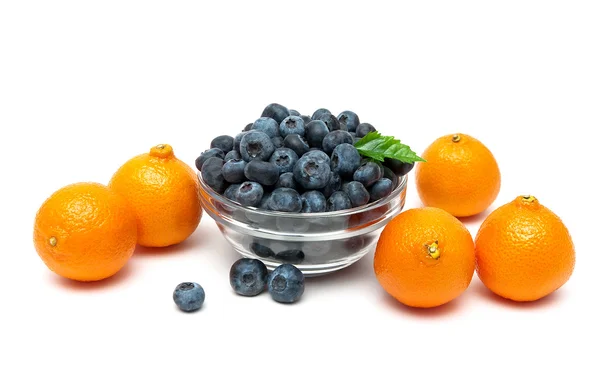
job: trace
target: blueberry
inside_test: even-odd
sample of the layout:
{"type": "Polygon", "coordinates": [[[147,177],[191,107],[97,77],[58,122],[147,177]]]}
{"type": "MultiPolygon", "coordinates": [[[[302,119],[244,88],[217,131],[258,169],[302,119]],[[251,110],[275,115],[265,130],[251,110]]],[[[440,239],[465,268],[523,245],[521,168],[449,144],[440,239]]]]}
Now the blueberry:
{"type": "Polygon", "coordinates": [[[246,180],[246,178],[244,174],[244,170],[247,163],[240,159],[235,159],[225,162],[222,169],[222,174],[224,178],[227,182],[234,183],[240,183],[246,180]]]}
{"type": "Polygon", "coordinates": [[[306,139],[310,147],[322,147],[323,140],[329,132],[327,125],[323,121],[317,120],[309,122],[306,126],[306,139]]]}
{"type": "Polygon", "coordinates": [[[280,148],[275,150],[271,157],[269,161],[273,164],[278,168],[280,174],[292,172],[295,164],[299,159],[297,154],[292,150],[288,148],[280,148]]]}
{"type": "Polygon", "coordinates": [[[311,157],[316,158],[322,160],[327,163],[330,163],[330,157],[320,149],[313,149],[303,155],[303,157],[311,157]]]}
{"type": "Polygon", "coordinates": [[[340,190],[342,186],[342,180],[339,174],[332,172],[331,175],[330,179],[328,183],[324,188],[320,190],[326,198],[328,198],[335,192],[340,190]]]}
{"type": "Polygon", "coordinates": [[[358,137],[354,136],[356,137],[353,137],[353,145],[354,145],[363,138],[358,137]]]}
{"type": "Polygon", "coordinates": [[[253,123],[250,123],[248,124],[244,127],[243,132],[250,131],[252,129],[253,123]]]}
{"type": "Polygon", "coordinates": [[[377,130],[371,124],[367,123],[360,123],[356,129],[356,137],[361,138],[371,132],[375,132],[377,130]]]}
{"type": "Polygon", "coordinates": [[[267,161],[271,156],[275,149],[275,148],[269,136],[262,132],[249,132],[243,136],[240,146],[240,152],[244,161],[249,162],[253,160],[258,160],[267,161]]]}
{"type": "Polygon", "coordinates": [[[382,177],[383,172],[379,165],[373,162],[366,162],[357,169],[353,176],[354,181],[361,182],[367,189],[371,186],[382,177]]]}
{"type": "Polygon", "coordinates": [[[245,206],[256,206],[260,203],[264,193],[263,187],[259,183],[253,182],[243,182],[239,187],[236,193],[236,201],[245,206]]]}
{"type": "Polygon", "coordinates": [[[255,242],[251,244],[250,248],[256,255],[260,257],[265,258],[271,257],[275,255],[273,251],[268,247],[262,244],[255,242]]]}
{"type": "Polygon", "coordinates": [[[288,263],[296,264],[300,263],[304,260],[305,256],[304,252],[301,250],[297,250],[291,249],[293,250],[286,250],[275,254],[275,258],[281,261],[288,263]]]}
{"type": "Polygon", "coordinates": [[[301,211],[302,207],[302,201],[299,194],[296,190],[289,188],[278,188],[273,191],[268,202],[269,209],[274,211],[289,212],[297,213],[301,211]]]}
{"type": "Polygon", "coordinates": [[[344,178],[351,178],[356,170],[359,168],[361,161],[361,157],[357,149],[352,145],[344,143],[335,147],[331,157],[331,165],[332,171],[340,174],[344,178]]]}
{"type": "Polygon", "coordinates": [[[337,191],[331,195],[331,197],[327,201],[327,205],[326,210],[329,212],[343,210],[352,208],[352,204],[350,199],[346,192],[341,191],[337,191]]]}
{"type": "Polygon", "coordinates": [[[331,175],[330,165],[327,161],[313,156],[308,157],[302,157],[296,164],[293,171],[296,181],[305,189],[320,189],[325,187],[329,182],[331,175]]]}
{"type": "Polygon", "coordinates": [[[301,116],[301,115],[297,110],[291,109],[289,110],[290,114],[290,115],[295,116],[301,116]]]}
{"type": "Polygon", "coordinates": [[[253,130],[250,130],[250,131],[237,134],[234,139],[234,150],[238,152],[240,152],[241,148],[241,146],[240,148],[242,138],[247,134],[253,130]]]}
{"type": "Polygon", "coordinates": [[[279,136],[279,123],[272,118],[268,117],[262,117],[257,119],[252,126],[252,129],[258,131],[262,132],[266,134],[271,138],[274,137],[279,136]]]}
{"type": "Polygon", "coordinates": [[[320,119],[321,116],[327,114],[331,114],[331,113],[328,109],[322,108],[318,109],[313,113],[313,114],[311,118],[312,120],[316,120],[320,119]]]}
{"type": "Polygon", "coordinates": [[[233,201],[237,201],[237,196],[236,198],[237,191],[241,184],[233,184],[228,187],[227,188],[223,194],[226,198],[233,201]]]}
{"type": "Polygon", "coordinates": [[[293,134],[297,134],[304,137],[305,131],[304,121],[300,117],[296,116],[289,116],[282,121],[279,128],[279,132],[281,136],[285,138],[288,135],[293,134]]]}
{"type": "Polygon", "coordinates": [[[305,124],[307,124],[312,121],[312,118],[310,116],[304,115],[299,116],[302,118],[305,124]]]}
{"type": "Polygon", "coordinates": [[[335,130],[326,135],[323,140],[322,147],[324,152],[330,155],[337,146],[341,144],[348,144],[352,145],[353,141],[352,137],[347,131],[339,130],[335,130]]]}
{"type": "Polygon", "coordinates": [[[236,150],[232,150],[225,155],[224,161],[226,162],[232,160],[240,159],[242,158],[240,153],[237,151],[236,150]]]}
{"type": "Polygon", "coordinates": [[[395,159],[389,159],[389,158],[385,160],[384,165],[391,169],[397,176],[402,176],[408,174],[413,168],[415,164],[413,163],[405,163],[395,159]]]}
{"type": "Polygon", "coordinates": [[[347,128],[345,124],[341,124],[338,120],[337,117],[332,114],[327,114],[323,115],[319,118],[318,119],[324,122],[327,126],[330,132],[333,131],[340,130],[347,131],[347,128]]]}
{"type": "Polygon", "coordinates": [[[316,213],[325,212],[327,200],[323,194],[319,191],[314,190],[312,191],[308,191],[301,195],[302,203],[302,208],[301,213],[316,213]]]}
{"type": "Polygon", "coordinates": [[[393,189],[393,183],[390,179],[386,178],[382,178],[373,184],[370,189],[370,201],[373,202],[386,197],[390,195],[393,189]]]}
{"type": "Polygon", "coordinates": [[[195,161],[195,165],[198,170],[201,171],[203,165],[206,161],[207,160],[212,157],[215,157],[223,159],[225,156],[225,154],[221,149],[217,148],[212,148],[201,153],[201,154],[195,161]]]}
{"type": "Polygon", "coordinates": [[[304,154],[309,151],[309,146],[302,136],[296,134],[290,134],[284,138],[284,146],[293,150],[298,156],[302,156],[304,154]]]}
{"type": "Polygon", "coordinates": [[[394,189],[398,186],[399,182],[399,177],[389,168],[385,166],[384,166],[383,170],[384,168],[383,178],[387,178],[391,180],[394,189]]]}
{"type": "Polygon", "coordinates": [[[337,118],[341,125],[346,125],[347,129],[347,131],[351,132],[355,132],[357,128],[360,123],[358,116],[353,112],[351,111],[344,111],[339,114],[337,118]]]}
{"type": "Polygon", "coordinates": [[[255,160],[248,163],[245,168],[244,173],[247,179],[251,181],[258,182],[264,186],[268,186],[273,185],[279,180],[279,169],[273,164],[269,162],[255,160]]]}
{"type": "Polygon", "coordinates": [[[274,103],[268,105],[263,111],[261,117],[269,117],[274,119],[278,124],[282,122],[285,118],[289,116],[290,114],[289,110],[285,107],[279,104],[274,103]]]}
{"type": "Polygon", "coordinates": [[[288,172],[280,175],[278,182],[275,185],[275,189],[280,188],[290,188],[296,190],[298,190],[298,186],[295,180],[292,172],[288,172]]]}
{"type": "Polygon", "coordinates": [[[217,148],[221,149],[224,153],[227,153],[234,149],[234,138],[228,135],[222,135],[215,138],[211,141],[211,148],[217,148]]]}
{"type": "Polygon", "coordinates": [[[268,206],[268,203],[270,199],[272,193],[268,192],[265,192],[260,202],[257,207],[262,210],[270,210],[268,206]]]}
{"type": "Polygon", "coordinates": [[[284,140],[281,136],[277,136],[270,139],[275,147],[276,148],[280,148],[284,147],[284,140]]]}
{"type": "Polygon", "coordinates": [[[220,193],[224,192],[227,187],[227,183],[224,178],[222,173],[222,169],[224,164],[224,160],[220,158],[216,157],[212,157],[206,160],[202,166],[201,174],[204,182],[217,192],[220,193]]]}
{"type": "Polygon", "coordinates": [[[243,258],[236,261],[232,266],[229,273],[230,285],[237,294],[244,296],[255,296],[264,291],[268,275],[268,271],[264,263],[256,259],[243,258]]]}
{"type": "Polygon", "coordinates": [[[301,271],[291,264],[282,264],[272,271],[268,278],[267,284],[269,293],[275,301],[283,303],[292,303],[300,299],[304,292],[304,285],[305,281],[304,276],[301,271]]]}
{"type": "Polygon", "coordinates": [[[354,181],[348,183],[343,186],[343,190],[348,196],[350,200],[353,207],[357,207],[362,206],[368,203],[370,199],[370,195],[369,193],[362,183],[354,181]]]}
{"type": "Polygon", "coordinates": [[[175,303],[182,311],[189,312],[195,311],[201,308],[205,300],[205,293],[203,288],[199,284],[192,282],[185,282],[178,285],[175,289],[173,293],[173,299],[175,303]]]}

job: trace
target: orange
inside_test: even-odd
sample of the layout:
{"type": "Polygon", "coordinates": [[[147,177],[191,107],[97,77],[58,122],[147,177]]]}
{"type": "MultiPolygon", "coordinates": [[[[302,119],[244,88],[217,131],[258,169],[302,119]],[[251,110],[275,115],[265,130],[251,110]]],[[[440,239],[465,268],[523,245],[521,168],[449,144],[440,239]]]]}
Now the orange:
{"type": "Polygon", "coordinates": [[[132,209],[124,199],[103,185],[95,183],[77,183],[65,187],[52,194],[42,205],[36,215],[34,229],[34,244],[38,254],[50,270],[64,277],[80,281],[95,281],[110,277],[119,271],[133,254],[135,248],[137,235],[136,220],[132,209]]]}
{"type": "Polygon", "coordinates": [[[163,247],[180,243],[190,236],[197,228],[201,218],[202,212],[199,199],[199,183],[195,173],[188,165],[175,157],[172,147],[166,144],[161,144],[152,148],[149,153],[139,155],[131,159],[119,168],[110,181],[109,187],[129,201],[135,212],[138,224],[138,244],[148,247],[163,247]]]}
{"type": "Polygon", "coordinates": [[[559,217],[542,205],[534,196],[520,196],[511,202],[498,208],[488,216],[482,224],[476,237],[476,259],[478,276],[488,289],[505,298],[517,301],[532,301],[537,300],[555,291],[567,282],[573,272],[575,264],[575,256],[574,245],[567,229],[559,217]]]}
{"type": "Polygon", "coordinates": [[[389,294],[405,305],[424,308],[434,307],[450,302],[467,289],[473,277],[475,265],[474,244],[470,233],[459,220],[443,210],[436,208],[418,208],[405,211],[392,220],[384,229],[379,239],[374,258],[374,270],[380,284],[389,294]]]}
{"type": "Polygon", "coordinates": [[[485,145],[473,137],[463,134],[455,134],[441,137],[432,143],[424,152],[422,156],[428,162],[418,163],[416,170],[416,185],[418,193],[424,205],[443,209],[457,217],[471,216],[482,212],[494,202],[500,190],[501,178],[498,165],[493,155],[485,145]]]}

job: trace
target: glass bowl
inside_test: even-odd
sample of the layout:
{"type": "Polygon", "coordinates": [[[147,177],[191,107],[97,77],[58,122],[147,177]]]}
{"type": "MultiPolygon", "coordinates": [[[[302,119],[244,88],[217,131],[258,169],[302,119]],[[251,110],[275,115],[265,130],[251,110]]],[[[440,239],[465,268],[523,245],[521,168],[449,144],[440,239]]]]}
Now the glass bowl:
{"type": "Polygon", "coordinates": [[[407,176],[400,176],[398,185],[388,197],[361,207],[340,211],[321,213],[287,213],[261,210],[251,207],[245,207],[220,195],[204,182],[200,173],[198,173],[200,184],[200,201],[206,213],[213,218],[227,241],[244,257],[260,259],[271,270],[283,263],[292,263],[307,276],[323,275],[346,267],[356,262],[376,246],[379,236],[385,225],[402,211],[405,203],[407,176]]]}

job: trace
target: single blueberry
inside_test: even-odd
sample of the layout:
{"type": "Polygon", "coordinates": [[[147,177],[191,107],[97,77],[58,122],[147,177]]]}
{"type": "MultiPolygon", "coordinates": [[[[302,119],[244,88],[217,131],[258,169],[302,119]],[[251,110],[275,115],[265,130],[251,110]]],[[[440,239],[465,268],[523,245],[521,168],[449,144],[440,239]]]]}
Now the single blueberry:
{"type": "Polygon", "coordinates": [[[284,147],[284,140],[281,136],[277,136],[270,139],[275,147],[276,148],[280,148],[284,147]]]}
{"type": "Polygon", "coordinates": [[[227,183],[224,178],[222,173],[222,169],[224,164],[224,160],[220,158],[216,157],[212,157],[206,160],[202,166],[201,174],[203,179],[205,183],[218,193],[224,192],[227,187],[227,183]]]}
{"type": "Polygon", "coordinates": [[[362,206],[368,203],[370,199],[370,195],[369,193],[362,183],[354,181],[348,183],[343,186],[343,190],[348,196],[350,200],[353,207],[357,207],[362,206]]]}
{"type": "Polygon", "coordinates": [[[227,188],[223,194],[223,196],[230,200],[235,201],[237,201],[237,196],[236,198],[237,191],[241,184],[233,184],[228,187],[227,188]]]}
{"type": "Polygon", "coordinates": [[[377,130],[371,124],[367,123],[360,123],[356,129],[356,137],[361,138],[371,132],[375,132],[377,130]]]}
{"type": "Polygon", "coordinates": [[[262,117],[257,119],[252,126],[252,129],[258,131],[262,132],[266,134],[271,138],[279,136],[279,124],[273,118],[267,117],[262,117]]]}
{"type": "Polygon", "coordinates": [[[322,159],[312,156],[308,157],[301,157],[295,166],[293,171],[296,181],[305,189],[319,189],[323,188],[328,184],[331,177],[331,172],[329,163],[322,159]]]}
{"type": "Polygon", "coordinates": [[[227,182],[234,183],[240,183],[246,180],[246,178],[244,174],[244,170],[247,163],[240,159],[234,159],[228,161],[223,165],[222,172],[224,178],[227,182]]]}
{"type": "Polygon", "coordinates": [[[330,157],[324,152],[320,149],[313,149],[303,155],[303,157],[311,157],[316,158],[322,160],[327,163],[331,163],[330,157]]]}
{"type": "Polygon", "coordinates": [[[386,197],[390,195],[393,189],[393,183],[390,179],[386,178],[382,178],[373,184],[370,189],[370,201],[373,202],[386,197]]]}
{"type": "Polygon", "coordinates": [[[337,117],[332,114],[325,114],[320,117],[317,119],[323,121],[327,126],[330,132],[334,131],[339,130],[347,131],[347,128],[345,124],[341,124],[338,120],[337,117]]]}
{"type": "Polygon", "coordinates": [[[291,134],[297,134],[304,137],[305,131],[304,121],[298,116],[289,116],[284,119],[280,124],[279,131],[280,135],[284,138],[291,134]]]}
{"type": "Polygon", "coordinates": [[[273,191],[269,200],[268,203],[270,210],[276,211],[297,213],[301,211],[302,207],[302,201],[299,194],[296,190],[289,188],[278,188],[273,191]]]}
{"type": "Polygon", "coordinates": [[[386,166],[392,170],[397,176],[402,176],[408,174],[413,168],[415,164],[413,163],[405,163],[399,160],[386,158],[384,164],[386,166]]]}
{"type": "Polygon", "coordinates": [[[326,135],[323,141],[322,145],[323,151],[329,155],[331,155],[334,150],[338,145],[343,144],[348,144],[352,145],[353,141],[352,137],[347,131],[339,130],[335,130],[326,135]]]}
{"type": "Polygon", "coordinates": [[[185,282],[178,285],[175,289],[173,293],[173,299],[175,303],[182,311],[189,312],[195,311],[201,308],[205,300],[205,293],[203,288],[199,284],[192,282],[185,282]]]}
{"type": "Polygon", "coordinates": [[[269,161],[273,164],[278,168],[280,174],[292,172],[295,165],[299,158],[297,154],[293,150],[284,147],[275,150],[271,157],[269,161]]]}
{"type": "Polygon", "coordinates": [[[300,299],[304,292],[305,284],[305,278],[301,271],[291,264],[282,264],[273,270],[269,276],[267,281],[268,291],[274,300],[281,303],[292,303],[300,299]]]}
{"type": "Polygon", "coordinates": [[[377,163],[373,162],[366,162],[358,168],[355,172],[353,176],[354,181],[360,182],[367,188],[371,187],[372,185],[382,177],[383,171],[377,163]]]}
{"type": "Polygon", "coordinates": [[[302,156],[304,154],[309,151],[309,146],[307,142],[306,142],[304,138],[297,134],[290,134],[284,138],[284,146],[293,150],[298,156],[302,156]]]}
{"type": "Polygon", "coordinates": [[[384,165],[384,170],[383,177],[391,180],[394,189],[398,186],[399,182],[399,177],[389,168],[385,166],[384,165]]]}
{"type": "Polygon", "coordinates": [[[305,256],[304,252],[301,250],[292,249],[290,250],[286,250],[275,254],[275,258],[286,263],[295,264],[301,263],[304,260],[305,256]]]}
{"type": "Polygon", "coordinates": [[[280,175],[278,182],[275,185],[275,189],[280,188],[290,188],[296,190],[298,190],[298,186],[294,178],[294,176],[292,172],[288,172],[280,175]]]}
{"type": "Polygon", "coordinates": [[[326,198],[328,198],[335,192],[341,190],[342,184],[342,179],[339,174],[332,172],[331,175],[330,179],[328,183],[325,187],[320,190],[326,198]]]}
{"type": "Polygon", "coordinates": [[[253,123],[250,123],[246,125],[242,131],[244,132],[249,131],[252,129],[253,123]]]}
{"type": "Polygon", "coordinates": [[[234,150],[232,150],[225,155],[224,161],[226,162],[231,160],[240,159],[242,158],[240,153],[238,151],[234,150]]]}
{"type": "Polygon", "coordinates": [[[263,188],[259,183],[253,182],[243,182],[239,187],[236,194],[236,201],[245,206],[257,206],[260,202],[263,196],[264,192],[263,188]]]}
{"type": "Polygon", "coordinates": [[[306,139],[309,145],[309,146],[321,148],[322,146],[323,140],[329,132],[327,125],[323,121],[317,120],[313,120],[306,125],[306,139]]]}
{"type": "Polygon", "coordinates": [[[274,152],[275,148],[269,136],[262,132],[255,131],[249,132],[243,136],[240,145],[240,152],[244,161],[249,162],[253,160],[258,160],[267,161],[274,152]]]}
{"type": "Polygon", "coordinates": [[[337,118],[341,125],[346,125],[347,129],[347,131],[351,132],[355,132],[357,128],[360,123],[358,116],[353,112],[351,111],[344,111],[339,114],[337,118]]]}
{"type": "Polygon", "coordinates": [[[293,109],[289,109],[290,115],[295,116],[301,116],[301,115],[298,111],[293,109]]]}
{"type": "Polygon", "coordinates": [[[264,186],[268,186],[276,184],[279,179],[279,169],[273,164],[269,162],[255,160],[248,163],[245,168],[244,173],[247,179],[251,181],[258,182],[264,186]]]}
{"type": "Polygon", "coordinates": [[[307,124],[312,121],[312,118],[310,116],[304,115],[299,116],[302,118],[305,124],[307,124]]]}
{"type": "Polygon", "coordinates": [[[221,149],[224,153],[227,153],[234,149],[234,138],[228,135],[222,135],[215,138],[211,141],[211,148],[217,148],[221,149]]]}
{"type": "Polygon", "coordinates": [[[301,213],[320,213],[326,211],[326,206],[327,200],[325,196],[320,191],[312,190],[305,193],[301,195],[302,203],[302,208],[301,213]]]}
{"type": "Polygon", "coordinates": [[[263,292],[266,286],[266,282],[268,277],[268,271],[264,263],[256,259],[243,258],[236,261],[231,267],[229,275],[231,288],[238,294],[244,296],[255,296],[263,292]]]}
{"type": "Polygon", "coordinates": [[[340,174],[344,178],[351,178],[360,165],[361,161],[361,157],[357,149],[351,144],[344,143],[335,147],[331,157],[331,165],[332,171],[340,174]]]}
{"type": "Polygon", "coordinates": [[[212,148],[201,153],[201,154],[195,161],[195,165],[198,170],[201,171],[203,165],[206,161],[207,160],[212,157],[215,157],[223,159],[225,156],[225,154],[221,149],[217,148],[212,148]]]}
{"type": "Polygon", "coordinates": [[[322,108],[318,109],[313,113],[313,114],[311,118],[313,120],[317,120],[323,115],[327,114],[331,114],[331,113],[328,109],[322,108]]]}
{"type": "Polygon", "coordinates": [[[267,106],[263,111],[261,117],[269,117],[274,119],[279,125],[284,119],[290,115],[289,109],[279,104],[273,103],[267,106]]]}
{"type": "Polygon", "coordinates": [[[326,210],[329,212],[349,209],[353,207],[350,199],[346,192],[342,191],[338,191],[333,193],[327,202],[327,206],[326,210]]]}
{"type": "Polygon", "coordinates": [[[271,249],[265,245],[255,242],[254,242],[250,245],[250,249],[258,256],[264,258],[266,258],[274,256],[275,254],[271,249]]]}

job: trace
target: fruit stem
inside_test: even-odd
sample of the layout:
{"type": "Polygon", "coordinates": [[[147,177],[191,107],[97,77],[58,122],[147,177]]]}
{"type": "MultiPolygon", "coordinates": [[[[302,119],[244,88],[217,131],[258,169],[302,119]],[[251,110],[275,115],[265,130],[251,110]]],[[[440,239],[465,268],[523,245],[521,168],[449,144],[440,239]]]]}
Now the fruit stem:
{"type": "Polygon", "coordinates": [[[53,247],[55,247],[57,245],[57,241],[56,236],[55,238],[54,236],[49,238],[49,244],[53,247]]]}
{"type": "Polygon", "coordinates": [[[438,240],[436,240],[430,244],[425,245],[425,246],[427,249],[428,253],[432,258],[437,260],[440,256],[441,253],[440,253],[438,240]]]}
{"type": "Polygon", "coordinates": [[[169,158],[173,156],[173,150],[171,146],[167,144],[161,144],[154,146],[150,151],[150,155],[155,157],[162,158],[169,158]]]}
{"type": "Polygon", "coordinates": [[[456,143],[460,142],[461,138],[459,134],[455,134],[454,136],[453,134],[452,141],[456,143]]]}
{"type": "Polygon", "coordinates": [[[522,198],[523,201],[528,203],[532,203],[538,200],[537,199],[537,198],[531,195],[524,195],[522,198]]]}

